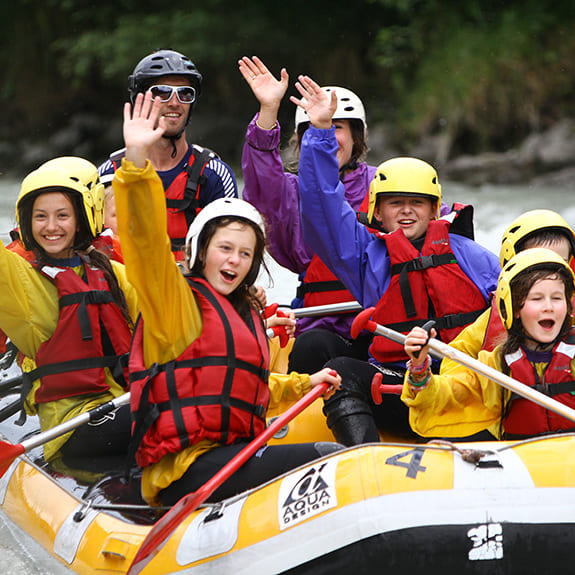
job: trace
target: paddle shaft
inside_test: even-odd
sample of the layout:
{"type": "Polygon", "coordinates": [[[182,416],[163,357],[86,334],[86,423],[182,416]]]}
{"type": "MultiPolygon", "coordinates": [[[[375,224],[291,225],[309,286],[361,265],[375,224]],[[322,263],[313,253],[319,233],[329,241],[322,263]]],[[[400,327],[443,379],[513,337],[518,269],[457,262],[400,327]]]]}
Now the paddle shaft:
{"type": "Polygon", "coordinates": [[[18,375],[7,379],[0,380],[0,398],[11,393],[15,393],[15,389],[22,384],[22,375],[18,375]]]}
{"type": "Polygon", "coordinates": [[[209,480],[198,490],[185,496],[167,513],[158,521],[154,525],[140,547],[126,575],[137,575],[152,558],[152,554],[159,551],[160,547],[166,540],[181,524],[184,519],[201,505],[206,499],[280,430],[295,417],[327,391],[329,384],[325,382],[316,386],[308,393],[271,423],[265,430],[225,465],[209,480]]]}
{"type": "Polygon", "coordinates": [[[52,428],[31,437],[23,441],[21,445],[24,449],[24,453],[32,449],[76,429],[86,423],[96,421],[114,410],[130,401],[130,393],[126,393],[93,409],[77,416],[52,428]]]}
{"type": "Polygon", "coordinates": [[[311,317],[335,314],[336,313],[354,312],[363,310],[362,305],[355,301],[350,302],[345,302],[315,306],[291,309],[294,314],[296,319],[303,317],[311,317]]]}
{"type": "Polygon", "coordinates": [[[14,460],[19,456],[29,451],[34,448],[44,444],[51,440],[77,428],[86,423],[96,421],[114,410],[130,401],[130,394],[126,393],[89,411],[79,415],[50,429],[35,435],[18,444],[12,444],[4,441],[0,441],[0,478],[4,475],[14,460]]]}
{"type": "MultiPolygon", "coordinates": [[[[505,388],[563,417],[575,422],[575,410],[532,388],[483,363],[437,339],[430,338],[428,343],[430,350],[434,351],[441,357],[450,359],[486,377],[505,388]]],[[[371,331],[403,345],[405,340],[406,336],[389,328],[370,322],[376,325],[375,329],[365,326],[371,331]]]]}

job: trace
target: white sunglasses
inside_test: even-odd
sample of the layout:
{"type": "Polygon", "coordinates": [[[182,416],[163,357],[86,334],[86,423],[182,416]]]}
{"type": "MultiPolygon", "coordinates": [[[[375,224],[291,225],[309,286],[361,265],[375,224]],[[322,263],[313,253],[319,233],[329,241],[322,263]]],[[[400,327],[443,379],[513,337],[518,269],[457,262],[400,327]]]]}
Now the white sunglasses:
{"type": "Polygon", "coordinates": [[[153,98],[159,98],[161,102],[168,102],[172,97],[175,92],[180,103],[185,104],[190,104],[196,101],[196,92],[195,88],[188,86],[155,85],[149,89],[153,98]]]}

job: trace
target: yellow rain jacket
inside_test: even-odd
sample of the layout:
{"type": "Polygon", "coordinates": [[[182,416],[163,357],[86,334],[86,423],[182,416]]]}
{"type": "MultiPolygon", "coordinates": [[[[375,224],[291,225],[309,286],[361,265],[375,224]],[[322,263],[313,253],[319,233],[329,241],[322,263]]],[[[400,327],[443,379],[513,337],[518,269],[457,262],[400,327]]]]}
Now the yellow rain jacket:
{"type": "MultiPolygon", "coordinates": [[[[406,373],[401,398],[409,408],[409,419],[412,429],[421,436],[446,437],[462,437],[474,434],[488,428],[497,438],[500,434],[500,426],[502,410],[502,400],[507,402],[511,394],[508,390],[504,390],[500,385],[481,375],[459,364],[458,368],[452,367],[447,375],[432,375],[428,385],[422,390],[418,392],[409,386],[406,373]]],[[[478,360],[495,369],[502,371],[499,359],[499,347],[490,352],[480,350],[478,360]]],[[[535,363],[535,367],[542,380],[548,363],[535,363]]],[[[575,371],[575,359],[571,363],[571,369],[575,371]]]]}
{"type": "MultiPolygon", "coordinates": [[[[0,240],[0,327],[18,348],[29,359],[22,364],[25,370],[35,357],[41,344],[49,339],[56,329],[59,310],[57,289],[53,283],[39,272],[28,262],[19,255],[8,250],[0,240]]],[[[125,391],[111,376],[106,367],[106,376],[110,389],[107,393],[85,395],[34,405],[32,399],[40,381],[36,382],[28,397],[26,408],[31,415],[38,409],[41,430],[49,429],[118,396],[122,395],[125,391]]],[[[137,315],[137,300],[136,293],[128,283],[123,265],[112,261],[112,265],[120,286],[124,292],[129,310],[133,320],[137,315]]],[[[44,455],[46,460],[52,459],[70,436],[72,432],[53,440],[44,446],[44,455]]],[[[73,269],[79,276],[82,272],[82,265],[73,269]]]]}
{"type": "MultiPolygon", "coordinates": [[[[144,169],[139,169],[132,163],[123,158],[121,168],[117,170],[113,183],[115,195],[119,232],[128,279],[138,293],[138,301],[144,322],[144,357],[147,368],[154,363],[165,363],[178,357],[201,333],[203,326],[201,313],[193,293],[175,262],[167,232],[167,223],[164,190],[161,181],[149,161],[144,169]]],[[[203,441],[180,452],[166,455],[159,462],[144,469],[142,481],[142,495],[149,504],[158,504],[158,493],[183,475],[199,456],[218,445],[209,441],[203,441]]],[[[311,389],[309,376],[294,373],[287,375],[271,374],[269,379],[270,397],[270,407],[274,407],[283,399],[298,399],[311,389]]]]}

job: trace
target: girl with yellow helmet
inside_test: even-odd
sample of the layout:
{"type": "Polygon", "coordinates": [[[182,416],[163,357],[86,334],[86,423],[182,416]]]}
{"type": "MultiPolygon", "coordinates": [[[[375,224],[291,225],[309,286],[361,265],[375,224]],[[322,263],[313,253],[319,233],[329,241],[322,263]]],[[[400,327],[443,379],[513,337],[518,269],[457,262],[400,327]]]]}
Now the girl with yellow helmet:
{"type": "MultiPolygon", "coordinates": [[[[16,215],[24,248],[34,256],[31,262],[10,251],[0,241],[0,327],[23,354],[35,363],[35,368],[24,373],[23,395],[25,412],[38,414],[42,430],[48,429],[123,393],[128,382],[124,356],[129,349],[132,321],[137,312],[136,295],[126,279],[122,265],[109,261],[106,255],[94,248],[93,242],[102,225],[103,189],[98,184],[95,166],[78,158],[58,158],[32,172],[23,180],[16,206],[16,215]],[[89,186],[85,177],[86,170],[96,177],[89,186]]],[[[44,452],[47,461],[59,455],[70,457],[99,454],[125,453],[129,439],[130,425],[129,410],[121,410],[100,425],[87,425],[45,445],[44,452]]]]}
{"type": "MultiPolygon", "coordinates": [[[[500,273],[496,295],[497,306],[507,333],[506,340],[492,351],[481,351],[477,359],[571,407],[575,407],[575,335],[571,324],[572,300],[575,284],[575,275],[562,257],[547,248],[532,248],[519,253],[509,260],[500,273]]],[[[410,407],[410,422],[414,430],[423,436],[468,436],[488,427],[498,429],[500,438],[520,438],[544,433],[573,431],[572,422],[528,400],[514,395],[487,378],[461,366],[446,375],[433,375],[429,369],[427,332],[420,328],[414,328],[406,337],[404,347],[410,358],[401,399],[410,407]]]]}
{"type": "MultiPolygon", "coordinates": [[[[572,229],[560,215],[552,210],[542,209],[535,209],[523,213],[514,220],[507,228],[502,237],[500,253],[500,260],[502,267],[513,257],[521,251],[535,247],[544,247],[552,250],[562,257],[573,269],[575,250],[575,235],[572,229]]],[[[505,330],[496,307],[495,297],[491,306],[474,322],[465,328],[450,344],[457,349],[475,358],[481,349],[492,350],[505,336],[505,330]]],[[[453,369],[459,369],[455,361],[445,358],[441,364],[441,373],[448,373],[453,369]]]]}

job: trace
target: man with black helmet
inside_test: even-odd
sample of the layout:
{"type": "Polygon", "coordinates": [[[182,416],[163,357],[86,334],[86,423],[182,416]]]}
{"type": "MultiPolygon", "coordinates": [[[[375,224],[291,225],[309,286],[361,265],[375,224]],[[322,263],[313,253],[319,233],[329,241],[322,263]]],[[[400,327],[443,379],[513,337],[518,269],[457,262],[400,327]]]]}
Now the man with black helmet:
{"type": "MultiPolygon", "coordinates": [[[[201,91],[202,76],[193,62],[181,53],[171,50],[159,50],[145,57],[138,63],[129,79],[129,96],[133,104],[137,94],[150,90],[155,98],[159,98],[162,104],[161,114],[164,118],[166,129],[164,136],[150,151],[150,161],[163,182],[168,214],[168,232],[172,241],[172,250],[178,260],[182,260],[186,234],[189,226],[199,211],[213,200],[223,197],[238,197],[236,178],[231,169],[211,150],[188,143],[185,133],[201,91]]],[[[115,172],[125,151],[121,150],[111,155],[109,160],[99,167],[100,176],[115,172]]]]}

